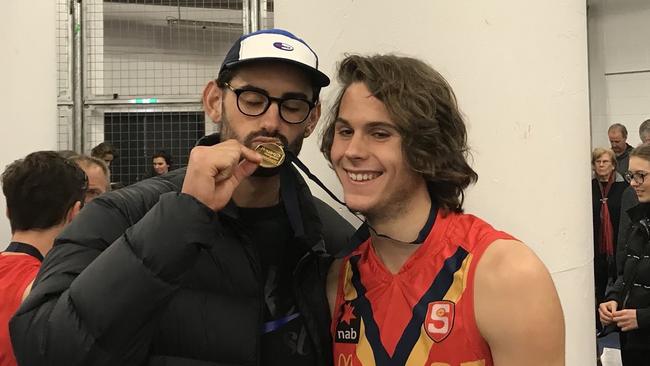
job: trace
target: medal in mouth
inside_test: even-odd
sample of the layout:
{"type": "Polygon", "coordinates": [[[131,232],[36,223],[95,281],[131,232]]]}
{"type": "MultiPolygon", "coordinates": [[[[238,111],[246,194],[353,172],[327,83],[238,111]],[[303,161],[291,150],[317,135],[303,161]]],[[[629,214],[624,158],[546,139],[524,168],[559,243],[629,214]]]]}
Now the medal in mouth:
{"type": "Polygon", "coordinates": [[[259,153],[262,157],[262,162],[261,160],[260,166],[264,168],[275,168],[279,166],[284,162],[285,158],[285,154],[282,146],[276,143],[262,143],[255,148],[255,151],[259,153]]]}

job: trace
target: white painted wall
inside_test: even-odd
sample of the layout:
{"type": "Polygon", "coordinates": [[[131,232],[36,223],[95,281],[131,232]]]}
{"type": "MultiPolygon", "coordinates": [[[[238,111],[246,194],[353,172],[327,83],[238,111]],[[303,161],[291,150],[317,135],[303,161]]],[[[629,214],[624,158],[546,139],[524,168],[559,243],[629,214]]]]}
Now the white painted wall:
{"type": "MultiPolygon", "coordinates": [[[[470,190],[467,200],[467,210],[484,218],[498,228],[509,232],[530,245],[550,269],[561,297],[567,325],[567,366],[593,365],[595,355],[591,216],[589,150],[589,130],[586,9],[584,0],[521,1],[517,0],[454,1],[424,0],[402,3],[396,12],[396,3],[371,0],[275,0],[275,25],[293,31],[308,40],[320,56],[324,71],[333,76],[336,62],[347,52],[367,53],[392,52],[419,57],[426,60],[443,74],[454,88],[467,119],[475,167],[480,177],[478,185],[470,190]]],[[[315,172],[340,195],[339,185],[316,147],[317,138],[309,138],[301,156],[315,172]]],[[[330,105],[335,88],[329,87],[324,96],[326,105],[330,105]]]]}
{"type": "MultiPolygon", "coordinates": [[[[19,0],[3,0],[0,6],[4,15],[0,27],[0,83],[0,110],[2,114],[0,125],[0,170],[4,171],[4,167],[13,161],[37,150],[56,149],[57,116],[56,105],[55,12],[55,2],[48,0],[29,1],[19,0]]],[[[0,250],[5,248],[11,236],[8,221],[3,213],[0,218],[0,250]]],[[[5,203],[4,196],[0,194],[0,207],[4,213],[5,203]]]]}
{"type": "Polygon", "coordinates": [[[630,71],[650,70],[650,21],[650,2],[643,0],[590,0],[589,17],[590,74],[591,90],[592,143],[594,147],[609,146],[606,129],[613,123],[623,123],[628,129],[628,143],[635,146],[639,143],[638,128],[641,122],[650,118],[650,72],[620,75],[604,75],[610,73],[630,71]]]}

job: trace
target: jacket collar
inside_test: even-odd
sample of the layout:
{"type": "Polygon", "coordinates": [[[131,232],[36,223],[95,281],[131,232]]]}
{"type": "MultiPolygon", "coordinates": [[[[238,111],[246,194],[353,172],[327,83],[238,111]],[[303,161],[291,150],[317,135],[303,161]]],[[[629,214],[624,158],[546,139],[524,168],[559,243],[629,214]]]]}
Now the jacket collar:
{"type": "Polygon", "coordinates": [[[639,203],[639,204],[631,208],[626,211],[632,222],[636,222],[642,219],[650,217],[650,203],[639,203]]]}
{"type": "MultiPolygon", "coordinates": [[[[281,198],[294,233],[294,238],[306,245],[309,250],[322,255],[326,252],[322,234],[322,225],[315,206],[313,202],[311,193],[306,183],[295,168],[288,163],[285,163],[280,170],[280,184],[281,198]]],[[[221,142],[219,133],[215,133],[210,135],[205,136],[197,141],[196,146],[211,146],[221,142]]],[[[234,219],[239,219],[238,209],[232,199],[219,213],[234,219]]]]}

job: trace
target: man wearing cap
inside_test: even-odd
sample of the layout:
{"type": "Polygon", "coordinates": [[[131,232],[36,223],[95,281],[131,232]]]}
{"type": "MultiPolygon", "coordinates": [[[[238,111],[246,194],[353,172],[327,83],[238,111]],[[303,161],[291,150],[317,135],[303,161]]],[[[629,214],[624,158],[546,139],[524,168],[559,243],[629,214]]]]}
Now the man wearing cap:
{"type": "Polygon", "coordinates": [[[204,109],[211,119],[221,124],[221,135],[205,136],[191,152],[188,167],[96,198],[61,236],[45,261],[31,293],[10,324],[15,352],[20,365],[332,365],[328,310],[324,287],[329,260],[326,252],[335,253],[339,250],[331,245],[346,243],[352,227],[334,211],[312,196],[305,182],[283,156],[285,150],[297,156],[304,139],[314,131],[321,109],[317,94],[330,80],[318,70],[317,56],[304,41],[283,30],[265,30],[241,37],[226,56],[216,80],[208,83],[203,94],[204,109]]]}

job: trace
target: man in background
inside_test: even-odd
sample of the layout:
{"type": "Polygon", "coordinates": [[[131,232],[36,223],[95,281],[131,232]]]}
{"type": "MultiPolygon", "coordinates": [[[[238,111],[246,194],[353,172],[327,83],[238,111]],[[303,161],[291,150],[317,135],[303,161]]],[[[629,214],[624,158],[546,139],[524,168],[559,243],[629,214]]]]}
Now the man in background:
{"type": "Polygon", "coordinates": [[[84,172],[76,165],[52,151],[41,151],[29,154],[24,159],[18,160],[9,165],[2,175],[2,187],[6,200],[6,211],[12,232],[11,243],[5,251],[0,253],[0,366],[12,366],[16,365],[9,336],[8,321],[29,292],[44,257],[52,247],[54,239],[79,211],[82,204],[87,183],[84,172]]]}
{"type": "Polygon", "coordinates": [[[85,203],[88,203],[100,195],[105,193],[110,190],[110,173],[108,168],[104,161],[98,158],[85,155],[76,155],[69,158],[69,159],[77,164],[82,169],[83,169],[88,178],[88,188],[85,195],[85,203]]]}
{"type": "Polygon", "coordinates": [[[626,142],[628,134],[626,127],[619,123],[615,123],[608,128],[608,136],[612,150],[613,150],[616,155],[617,165],[616,171],[623,175],[627,172],[629,163],[629,154],[633,147],[626,142]]]}

